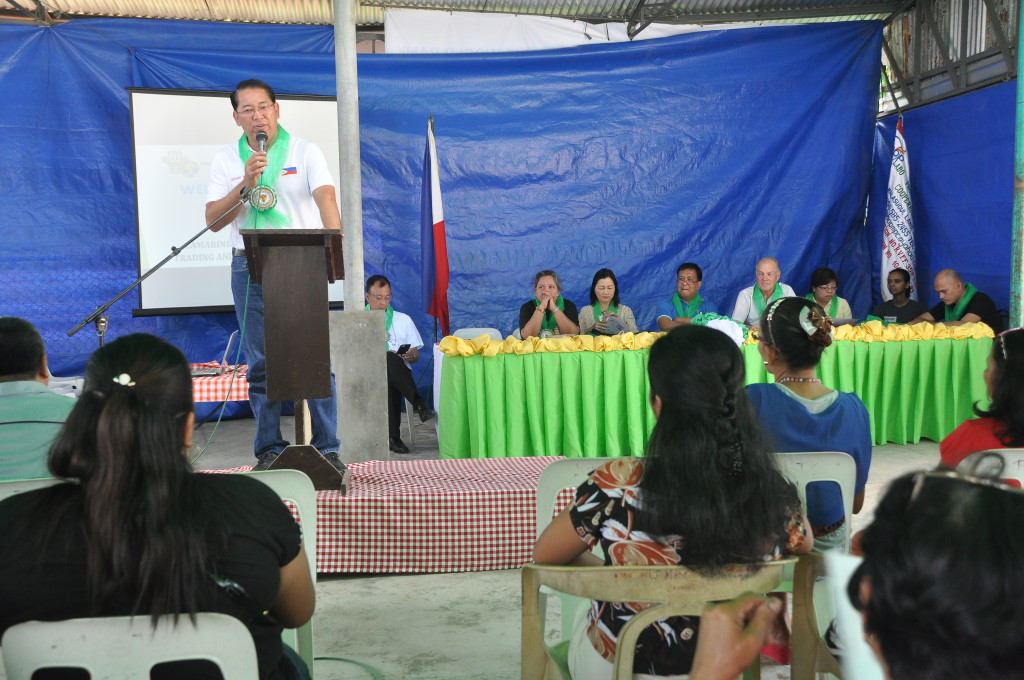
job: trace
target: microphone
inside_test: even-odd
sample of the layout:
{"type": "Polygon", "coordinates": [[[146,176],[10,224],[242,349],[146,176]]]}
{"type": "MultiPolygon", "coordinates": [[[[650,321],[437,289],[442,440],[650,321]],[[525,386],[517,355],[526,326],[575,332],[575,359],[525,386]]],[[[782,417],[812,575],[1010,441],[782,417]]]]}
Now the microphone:
{"type": "Polygon", "coordinates": [[[259,152],[265,152],[266,150],[268,139],[268,135],[266,131],[261,130],[256,133],[255,139],[257,143],[259,152]]]}

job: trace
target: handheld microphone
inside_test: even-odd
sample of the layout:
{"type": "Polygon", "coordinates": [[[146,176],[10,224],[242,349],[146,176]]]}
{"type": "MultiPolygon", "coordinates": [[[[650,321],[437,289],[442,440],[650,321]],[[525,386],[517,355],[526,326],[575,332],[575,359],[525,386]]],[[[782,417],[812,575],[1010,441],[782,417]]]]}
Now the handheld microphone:
{"type": "Polygon", "coordinates": [[[259,152],[265,152],[266,150],[268,139],[268,135],[266,131],[261,130],[256,133],[255,137],[257,144],[259,152]]]}

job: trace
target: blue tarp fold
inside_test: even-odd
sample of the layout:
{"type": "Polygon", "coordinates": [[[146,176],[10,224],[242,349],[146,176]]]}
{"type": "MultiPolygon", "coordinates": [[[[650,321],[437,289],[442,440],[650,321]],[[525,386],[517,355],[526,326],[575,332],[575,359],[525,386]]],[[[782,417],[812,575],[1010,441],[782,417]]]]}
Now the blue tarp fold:
{"type": "MultiPolygon", "coordinates": [[[[767,254],[780,258],[784,280],[802,293],[814,268],[828,264],[841,273],[841,293],[862,314],[870,304],[872,260],[862,214],[870,181],[880,46],[880,24],[862,22],[716,31],[646,41],[530,53],[475,55],[359,55],[366,274],[383,273],[393,279],[396,308],[411,313],[428,343],[433,325],[419,307],[419,205],[421,164],[427,117],[434,114],[452,274],[450,303],[453,327],[494,326],[510,334],[534,272],[548,267],[560,271],[566,297],[585,305],[593,271],[610,265],[619,277],[622,300],[634,309],[641,328],[654,328],[656,305],[673,294],[675,266],[690,259],[705,267],[704,294],[728,313],[738,290],[753,283],[754,261],[767,254]]],[[[25,316],[43,329],[56,373],[78,373],[96,342],[88,330],[69,340],[63,332],[135,278],[136,256],[133,177],[126,87],[227,90],[244,77],[261,77],[283,93],[334,95],[333,33],[330,28],[128,20],[81,20],[45,29],[0,25],[0,88],[10,94],[0,117],[8,163],[0,171],[5,198],[0,303],[3,313],[25,316]]],[[[196,361],[215,358],[234,322],[230,315],[131,319],[131,297],[111,309],[111,336],[144,330],[168,337],[196,361]]]]}

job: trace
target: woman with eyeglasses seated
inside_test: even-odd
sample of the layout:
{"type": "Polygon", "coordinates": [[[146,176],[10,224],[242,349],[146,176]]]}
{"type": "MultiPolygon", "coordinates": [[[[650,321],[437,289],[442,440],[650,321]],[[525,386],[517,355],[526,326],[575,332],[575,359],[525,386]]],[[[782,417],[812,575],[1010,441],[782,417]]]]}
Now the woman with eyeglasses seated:
{"type": "Polygon", "coordinates": [[[823,308],[831,319],[849,319],[853,317],[851,309],[847,301],[837,295],[838,277],[833,269],[826,267],[815,269],[811,277],[810,291],[805,298],[816,303],[823,308]]]}
{"type": "MultiPolygon", "coordinates": [[[[536,563],[590,565],[683,565],[707,571],[731,563],[758,563],[791,553],[808,552],[811,543],[793,486],[782,477],[744,391],[745,364],[737,347],[727,335],[707,327],[683,326],[669,332],[652,346],[648,365],[651,408],[657,420],[643,458],[623,457],[600,465],[577,488],[574,504],[554,519],[538,540],[533,554],[536,563]],[[598,543],[605,552],[603,562],[587,551],[598,543]]],[[[593,601],[587,616],[579,621],[569,649],[569,666],[573,678],[591,680],[610,678],[620,630],[644,605],[593,601]]],[[[700,618],[679,616],[661,620],[641,632],[636,649],[635,678],[682,678],[690,671],[700,618]]]]}
{"type": "MultiPolygon", "coordinates": [[[[774,384],[756,384],[746,387],[754,410],[774,438],[777,452],[842,451],[854,457],[857,469],[853,512],[859,512],[862,506],[872,451],[870,424],[867,410],[857,395],[838,391],[825,386],[815,373],[823,352],[832,342],[832,323],[818,304],[803,298],[790,297],[777,300],[766,307],[760,321],[759,350],[767,371],[774,376],[774,384]]],[[[832,482],[815,482],[807,487],[807,510],[814,532],[816,549],[844,548],[848,529],[839,486],[832,482]]]]}
{"type": "MultiPolygon", "coordinates": [[[[865,638],[873,650],[888,680],[1001,680],[1021,677],[1021,655],[1024,645],[1024,546],[1019,529],[1024,525],[1024,493],[995,481],[1002,472],[1003,460],[998,454],[976,454],[984,458],[962,463],[986,469],[985,474],[944,470],[906,474],[892,482],[875,511],[874,520],[863,533],[863,561],[848,583],[847,596],[862,614],[865,638]]],[[[708,627],[703,626],[691,680],[731,680],[754,660],[772,614],[771,601],[748,595],[715,607],[707,613],[708,627]]]]}
{"type": "Polygon", "coordinates": [[[953,468],[969,454],[987,449],[1024,447],[1024,351],[1024,329],[1019,328],[1004,332],[994,339],[984,375],[990,403],[988,409],[981,409],[976,403],[973,408],[978,418],[966,420],[939,443],[942,463],[953,468]]]}
{"type": "Polygon", "coordinates": [[[557,273],[551,270],[542,270],[535,275],[533,282],[535,297],[522,305],[519,318],[519,326],[522,338],[535,337],[547,338],[556,335],[579,335],[579,315],[574,303],[562,297],[560,290],[560,281],[557,273]]]}
{"type": "MultiPolygon", "coordinates": [[[[238,618],[249,628],[255,643],[261,679],[309,678],[301,658],[281,642],[282,627],[299,627],[313,616],[315,594],[298,526],[276,493],[254,478],[238,475],[193,473],[188,457],[194,420],[191,376],[188,363],[180,351],[153,335],[137,334],[120,338],[95,351],[87,364],[84,388],[49,453],[49,467],[53,475],[66,481],[44,489],[16,494],[0,503],[0,633],[15,624],[31,620],[50,621],[84,617],[181,615],[185,619],[198,612],[222,612],[238,618]]],[[[219,671],[206,661],[159,664],[153,678],[220,678],[219,671]]]]}
{"type": "Polygon", "coordinates": [[[590,305],[582,308],[579,314],[580,334],[612,335],[628,331],[634,333],[638,331],[632,310],[627,306],[620,303],[618,283],[614,273],[609,268],[602,268],[595,273],[590,290],[590,305]],[[616,328],[609,328],[609,318],[615,318],[621,324],[616,324],[616,328]],[[616,329],[621,325],[625,329],[616,329]]]}

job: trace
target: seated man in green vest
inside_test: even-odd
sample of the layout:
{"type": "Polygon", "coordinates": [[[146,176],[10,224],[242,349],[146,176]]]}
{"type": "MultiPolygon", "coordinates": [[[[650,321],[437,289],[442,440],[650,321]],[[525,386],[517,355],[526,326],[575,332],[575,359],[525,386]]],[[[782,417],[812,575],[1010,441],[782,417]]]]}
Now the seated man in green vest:
{"type": "Polygon", "coordinates": [[[912,324],[924,322],[939,323],[952,326],[981,322],[987,324],[997,334],[1003,331],[1003,325],[994,302],[988,295],[976,290],[972,284],[964,282],[957,271],[950,269],[944,269],[935,277],[934,287],[940,298],[940,302],[928,311],[911,321],[912,324]]]}
{"type": "Polygon", "coordinates": [[[75,403],[74,399],[54,393],[48,387],[49,373],[43,340],[35,327],[27,321],[16,317],[0,317],[0,480],[43,477],[51,476],[46,465],[49,448],[75,403]]]}
{"type": "Polygon", "coordinates": [[[692,317],[700,313],[718,313],[717,307],[698,293],[702,283],[702,269],[696,264],[689,261],[680,265],[677,270],[676,291],[673,296],[659,304],[657,322],[660,331],[668,331],[675,327],[689,324],[692,317]]]}

